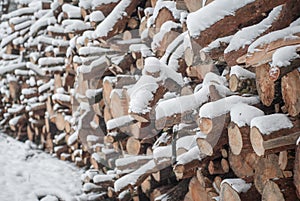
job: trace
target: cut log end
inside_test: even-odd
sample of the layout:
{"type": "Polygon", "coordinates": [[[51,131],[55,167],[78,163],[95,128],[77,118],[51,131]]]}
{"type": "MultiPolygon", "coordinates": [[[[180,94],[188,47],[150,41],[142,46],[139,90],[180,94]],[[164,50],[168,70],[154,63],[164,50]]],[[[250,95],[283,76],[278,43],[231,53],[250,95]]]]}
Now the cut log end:
{"type": "Polygon", "coordinates": [[[205,139],[199,138],[197,140],[197,144],[201,153],[205,154],[209,156],[212,156],[213,154],[213,148],[205,139]]]}
{"type": "Polygon", "coordinates": [[[267,181],[262,194],[262,201],[280,201],[285,200],[282,193],[277,184],[272,181],[267,181]]]}
{"type": "Polygon", "coordinates": [[[211,119],[207,118],[200,118],[199,123],[199,127],[202,133],[206,134],[210,133],[213,127],[213,123],[211,119]]]}
{"type": "Polygon", "coordinates": [[[254,127],[252,129],[251,127],[250,138],[250,139],[253,149],[258,156],[263,156],[265,152],[265,150],[263,144],[263,139],[261,134],[258,128],[254,127]]]}
{"type": "Polygon", "coordinates": [[[238,155],[240,154],[243,147],[242,135],[238,126],[237,125],[232,123],[228,128],[228,135],[229,145],[231,150],[234,155],[238,155]]]}
{"type": "Polygon", "coordinates": [[[237,76],[236,75],[232,75],[231,77],[230,75],[229,83],[229,87],[231,91],[236,92],[238,90],[238,86],[239,80],[237,76]]]}

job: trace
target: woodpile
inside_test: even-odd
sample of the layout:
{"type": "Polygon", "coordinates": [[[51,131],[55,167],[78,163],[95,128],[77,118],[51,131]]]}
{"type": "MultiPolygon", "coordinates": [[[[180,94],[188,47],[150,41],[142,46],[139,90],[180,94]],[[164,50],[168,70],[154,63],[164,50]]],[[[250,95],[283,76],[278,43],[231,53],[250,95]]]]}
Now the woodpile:
{"type": "Polygon", "coordinates": [[[161,200],[180,201],[207,201],[212,200],[231,201],[282,200],[291,201],[300,200],[300,149],[299,145],[300,129],[300,0],[246,1],[234,0],[230,2],[223,0],[205,1],[195,0],[173,1],[147,1],[127,0],[93,1],[84,0],[74,1],[33,1],[18,7],[18,9],[1,16],[0,45],[0,103],[1,127],[21,141],[31,140],[39,148],[63,160],[70,161],[81,167],[86,167],[86,172],[82,175],[83,193],[77,199],[84,200],[157,201],[161,200]]]}

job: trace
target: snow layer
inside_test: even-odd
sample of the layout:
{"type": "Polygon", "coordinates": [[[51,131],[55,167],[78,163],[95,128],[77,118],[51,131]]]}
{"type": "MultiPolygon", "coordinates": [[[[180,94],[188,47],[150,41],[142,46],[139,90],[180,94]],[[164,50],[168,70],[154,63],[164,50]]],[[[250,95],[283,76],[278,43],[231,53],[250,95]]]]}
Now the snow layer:
{"type": "Polygon", "coordinates": [[[230,112],[231,108],[235,106],[238,103],[252,104],[251,105],[259,103],[259,99],[257,96],[249,97],[245,97],[233,95],[216,101],[207,103],[200,108],[199,112],[199,116],[202,118],[204,117],[209,118],[213,118],[219,116],[228,112],[230,112]]]}
{"type": "Polygon", "coordinates": [[[219,38],[210,43],[207,47],[206,47],[201,50],[205,52],[209,52],[213,49],[220,47],[221,44],[224,43],[230,43],[232,38],[233,38],[233,35],[229,35],[231,36],[227,36],[225,37],[219,38]]]}
{"type": "Polygon", "coordinates": [[[118,20],[122,19],[122,17],[127,15],[126,11],[124,10],[131,4],[131,0],[122,0],[107,17],[97,26],[95,31],[93,35],[95,39],[97,38],[104,37],[108,35],[109,31],[111,31],[118,20]]]}
{"type": "Polygon", "coordinates": [[[235,75],[240,79],[255,79],[255,73],[252,73],[252,72],[241,67],[237,65],[232,67],[231,66],[230,72],[230,76],[235,75]]]}
{"type": "Polygon", "coordinates": [[[181,114],[185,112],[190,111],[199,107],[204,103],[208,101],[209,95],[209,91],[208,87],[204,87],[194,94],[174,98],[159,102],[156,108],[155,107],[156,115],[156,119],[160,119],[165,117],[169,117],[175,114],[181,114]]]}
{"type": "Polygon", "coordinates": [[[136,163],[140,160],[150,160],[154,157],[151,155],[140,155],[136,156],[128,155],[130,156],[125,156],[127,157],[117,159],[115,163],[117,167],[120,166],[125,166],[131,164],[136,163]]]}
{"type": "Polygon", "coordinates": [[[295,26],[291,27],[287,27],[287,28],[276,31],[274,31],[261,37],[256,40],[250,45],[248,49],[248,53],[254,53],[255,51],[259,51],[259,46],[263,46],[264,44],[268,44],[275,41],[279,39],[286,39],[284,40],[292,39],[296,37],[296,38],[299,37],[294,34],[300,34],[300,26],[295,26]]]}
{"type": "Polygon", "coordinates": [[[130,185],[128,184],[134,185],[136,181],[137,181],[139,177],[148,172],[153,172],[153,170],[156,166],[156,163],[153,161],[155,160],[152,160],[142,166],[138,169],[132,173],[126,175],[118,179],[114,184],[115,191],[118,192],[128,185],[130,185]]]}
{"type": "Polygon", "coordinates": [[[65,60],[63,57],[42,57],[44,58],[40,58],[38,61],[38,64],[42,66],[46,66],[55,65],[64,64],[65,60]]]}
{"type": "Polygon", "coordinates": [[[263,20],[259,23],[249,27],[246,27],[236,33],[231,40],[228,46],[225,50],[224,53],[228,53],[232,51],[239,50],[237,49],[243,48],[247,45],[249,45],[258,37],[263,33],[270,27],[271,27],[273,22],[278,18],[281,12],[282,8],[282,6],[278,6],[272,10],[268,16],[268,17],[263,20]]]}
{"type": "Polygon", "coordinates": [[[160,44],[163,39],[165,35],[173,29],[180,28],[181,26],[181,24],[173,22],[174,21],[166,21],[161,27],[159,32],[158,33],[154,35],[152,43],[151,42],[151,47],[153,51],[157,50],[158,47],[160,47],[160,44]]]}
{"type": "Polygon", "coordinates": [[[156,82],[155,78],[151,77],[152,76],[143,75],[139,80],[133,87],[128,90],[130,97],[129,111],[136,113],[142,113],[144,114],[150,111],[150,108],[148,107],[149,103],[153,98],[153,94],[155,93],[158,88],[158,84],[156,82]]]}
{"type": "Polygon", "coordinates": [[[224,179],[221,183],[221,187],[222,185],[222,184],[226,183],[230,185],[237,193],[243,193],[241,192],[245,193],[251,188],[252,184],[250,183],[247,184],[243,179],[237,178],[235,179],[224,179]]]}
{"type": "Polygon", "coordinates": [[[300,51],[300,45],[296,45],[294,46],[288,46],[280,48],[277,49],[272,56],[272,60],[271,67],[282,67],[289,66],[294,59],[300,58],[300,56],[298,53],[297,55],[297,50],[300,51]]]}
{"type": "Polygon", "coordinates": [[[218,21],[222,19],[226,16],[235,15],[235,11],[242,7],[243,7],[247,4],[254,2],[256,0],[230,0],[232,1],[224,0],[215,0],[206,6],[200,9],[195,12],[190,13],[187,17],[187,27],[191,36],[194,37],[198,37],[201,33],[201,31],[203,31],[214,24],[218,21]]]}
{"type": "Polygon", "coordinates": [[[253,106],[250,106],[246,104],[242,103],[239,103],[232,107],[230,113],[232,123],[233,122],[239,126],[239,127],[246,126],[246,125],[250,126],[251,122],[252,119],[256,117],[263,116],[264,114],[265,113],[261,110],[253,106]]]}
{"type": "Polygon", "coordinates": [[[271,133],[279,130],[284,129],[292,128],[293,126],[292,122],[289,119],[286,114],[270,114],[272,115],[268,115],[257,117],[251,120],[251,128],[254,127],[258,128],[261,133],[267,135],[271,133]]]}
{"type": "Polygon", "coordinates": [[[107,120],[106,126],[108,130],[114,129],[119,127],[122,126],[126,125],[133,121],[135,119],[130,115],[125,115],[127,116],[123,116],[112,119],[108,121],[107,120]]]}
{"type": "Polygon", "coordinates": [[[90,21],[93,22],[99,22],[104,20],[105,18],[105,17],[101,11],[95,11],[91,13],[90,16],[90,21]]]}
{"type": "Polygon", "coordinates": [[[45,153],[38,151],[28,149],[28,146],[9,137],[3,134],[0,134],[0,165],[1,169],[0,174],[0,186],[1,190],[0,199],[2,201],[16,201],[20,200],[25,201],[39,201],[38,196],[53,195],[57,196],[60,200],[64,200],[68,201],[73,200],[74,196],[80,193],[81,184],[80,177],[81,173],[80,170],[70,164],[58,160],[45,153]]]}
{"type": "Polygon", "coordinates": [[[71,5],[72,4],[63,4],[62,8],[63,12],[67,13],[68,17],[71,18],[81,18],[81,12],[79,7],[71,5]]]}
{"type": "Polygon", "coordinates": [[[185,153],[179,156],[178,156],[177,160],[177,164],[186,164],[194,160],[199,160],[201,161],[204,157],[205,159],[206,155],[201,153],[198,147],[199,146],[195,146],[189,150],[185,153]]]}

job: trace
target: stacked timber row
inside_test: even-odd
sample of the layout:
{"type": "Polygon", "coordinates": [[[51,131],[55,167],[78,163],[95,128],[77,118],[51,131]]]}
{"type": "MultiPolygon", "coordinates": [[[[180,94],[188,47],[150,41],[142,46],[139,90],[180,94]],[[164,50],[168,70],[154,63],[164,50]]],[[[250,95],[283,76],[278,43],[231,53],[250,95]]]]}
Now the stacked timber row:
{"type": "Polygon", "coordinates": [[[35,143],[42,149],[64,160],[73,161],[78,167],[86,167],[87,171],[82,175],[83,193],[78,200],[202,201],[217,200],[269,201],[279,200],[294,201],[300,199],[300,148],[297,142],[300,132],[300,0],[294,0],[235,0],[195,1],[129,0],[29,1],[20,1],[18,9],[1,16],[0,33],[0,80],[1,95],[0,104],[1,126],[18,139],[35,143]]]}

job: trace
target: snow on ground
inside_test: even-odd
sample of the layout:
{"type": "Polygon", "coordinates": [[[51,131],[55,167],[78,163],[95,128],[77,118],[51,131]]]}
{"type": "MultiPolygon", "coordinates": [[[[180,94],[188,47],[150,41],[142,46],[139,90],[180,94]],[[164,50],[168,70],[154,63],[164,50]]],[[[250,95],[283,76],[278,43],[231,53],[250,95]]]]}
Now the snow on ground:
{"type": "Polygon", "coordinates": [[[81,194],[81,183],[80,178],[82,171],[71,164],[52,157],[48,154],[38,150],[31,150],[28,145],[13,139],[2,133],[0,133],[0,190],[1,188],[0,197],[0,201],[35,201],[46,195],[54,195],[60,199],[65,201],[74,200],[73,196],[81,194]]]}

